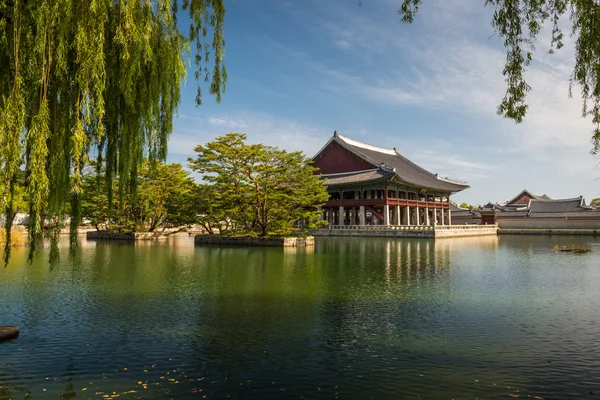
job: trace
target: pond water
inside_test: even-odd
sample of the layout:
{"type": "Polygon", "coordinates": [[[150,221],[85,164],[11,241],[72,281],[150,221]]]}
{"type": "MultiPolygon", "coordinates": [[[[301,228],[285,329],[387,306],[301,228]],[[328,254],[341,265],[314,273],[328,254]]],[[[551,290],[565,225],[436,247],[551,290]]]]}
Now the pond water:
{"type": "Polygon", "coordinates": [[[320,238],[310,249],[194,247],[192,239],[182,235],[161,243],[132,244],[81,240],[81,247],[70,253],[66,241],[60,245],[60,261],[49,266],[49,249],[40,249],[30,265],[25,249],[15,249],[9,266],[0,268],[0,325],[19,325],[22,333],[17,340],[0,344],[0,399],[93,398],[157,399],[180,398],[415,399],[488,398],[581,399],[600,395],[600,239],[590,237],[508,236],[433,240],[369,238],[320,238]],[[592,253],[576,255],[552,251],[554,245],[591,244],[592,253]]]}

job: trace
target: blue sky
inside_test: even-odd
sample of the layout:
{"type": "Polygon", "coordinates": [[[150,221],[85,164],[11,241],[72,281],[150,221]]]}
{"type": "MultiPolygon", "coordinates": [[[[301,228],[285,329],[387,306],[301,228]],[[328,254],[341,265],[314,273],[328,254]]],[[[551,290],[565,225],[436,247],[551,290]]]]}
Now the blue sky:
{"type": "Polygon", "coordinates": [[[483,8],[484,0],[426,0],[412,25],[402,25],[396,12],[402,0],[363,0],[360,8],[355,0],[240,0],[227,2],[225,35],[227,44],[226,57],[229,79],[226,92],[220,105],[207,95],[201,108],[194,104],[196,83],[191,69],[183,89],[180,110],[169,144],[169,161],[183,162],[193,154],[193,147],[228,132],[245,132],[251,142],[260,142],[314,155],[335,131],[354,139],[388,148],[396,147],[399,152],[433,173],[469,182],[471,188],[454,196],[454,201],[475,204],[508,200],[525,188],[536,194],[547,194],[554,198],[585,196],[588,202],[600,195],[600,168],[595,168],[598,160],[589,154],[592,123],[581,118],[581,102],[576,89],[572,99],[568,99],[568,87],[574,53],[571,39],[567,37],[567,46],[553,55],[547,55],[550,31],[543,31],[527,79],[533,89],[528,98],[529,112],[524,122],[518,125],[496,115],[495,111],[505,89],[502,71],[505,55],[501,40],[494,36],[490,23],[493,7],[483,8]]]}

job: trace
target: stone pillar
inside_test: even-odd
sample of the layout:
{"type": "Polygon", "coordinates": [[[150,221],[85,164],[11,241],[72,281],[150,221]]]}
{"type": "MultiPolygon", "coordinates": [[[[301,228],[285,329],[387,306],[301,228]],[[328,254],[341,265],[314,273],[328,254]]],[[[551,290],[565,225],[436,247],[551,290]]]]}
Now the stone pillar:
{"type": "Polygon", "coordinates": [[[436,226],[437,224],[437,209],[435,208],[433,208],[432,213],[432,226],[436,226]]]}
{"type": "Polygon", "coordinates": [[[365,224],[366,217],[365,212],[365,208],[364,206],[360,206],[359,211],[359,225],[364,226],[365,224]]]}
{"type": "Polygon", "coordinates": [[[345,211],[343,206],[341,206],[339,207],[338,224],[342,226],[344,225],[344,223],[345,211]]]}
{"type": "Polygon", "coordinates": [[[448,217],[448,225],[452,225],[451,216],[451,212],[450,207],[447,211],[448,217]]]}
{"type": "Polygon", "coordinates": [[[411,214],[410,206],[407,206],[406,209],[406,225],[411,225],[411,219],[410,212],[411,214]]]}
{"type": "Polygon", "coordinates": [[[384,224],[385,226],[389,226],[389,204],[388,206],[387,204],[383,206],[384,224]]]}
{"type": "Polygon", "coordinates": [[[445,216],[445,210],[443,207],[441,210],[441,225],[446,225],[445,216]]]}
{"type": "Polygon", "coordinates": [[[420,225],[420,208],[417,206],[415,209],[416,213],[415,211],[416,216],[415,223],[416,225],[420,225]]]}
{"type": "Polygon", "coordinates": [[[428,226],[429,224],[430,226],[429,209],[427,205],[425,208],[424,219],[425,217],[424,225],[428,226]]]}
{"type": "Polygon", "coordinates": [[[400,225],[401,223],[401,212],[400,205],[399,207],[398,205],[394,207],[394,219],[393,224],[396,225],[400,225]]]}

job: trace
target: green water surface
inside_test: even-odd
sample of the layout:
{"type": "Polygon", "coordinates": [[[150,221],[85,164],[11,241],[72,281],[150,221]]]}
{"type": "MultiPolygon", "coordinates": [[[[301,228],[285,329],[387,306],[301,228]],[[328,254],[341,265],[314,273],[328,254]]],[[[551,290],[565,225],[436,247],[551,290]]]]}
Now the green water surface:
{"type": "Polygon", "coordinates": [[[61,244],[59,262],[49,265],[49,249],[40,249],[30,265],[25,249],[15,249],[9,266],[0,268],[0,325],[20,325],[20,338],[0,344],[0,399],[107,398],[370,399],[458,399],[511,398],[576,399],[600,397],[600,239],[590,237],[516,236],[447,239],[318,238],[313,249],[194,247],[192,238],[181,236],[162,242],[132,244],[81,240],[80,248],[70,253],[66,242],[61,244]],[[580,255],[553,252],[554,245],[589,244],[593,252],[580,255]]]}

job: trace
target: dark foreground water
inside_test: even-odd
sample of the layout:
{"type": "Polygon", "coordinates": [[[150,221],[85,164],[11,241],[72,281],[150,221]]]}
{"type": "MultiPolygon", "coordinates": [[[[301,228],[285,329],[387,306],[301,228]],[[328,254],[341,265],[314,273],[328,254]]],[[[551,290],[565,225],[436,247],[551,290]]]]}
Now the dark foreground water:
{"type": "Polygon", "coordinates": [[[128,244],[84,241],[73,255],[63,246],[60,263],[49,267],[47,249],[40,250],[32,265],[27,265],[25,250],[15,250],[10,266],[0,269],[0,325],[18,324],[23,329],[19,340],[0,344],[0,399],[118,398],[361,399],[473,399],[477,398],[576,399],[600,397],[600,247],[592,237],[502,237],[430,240],[345,238],[319,239],[314,249],[194,248],[191,238],[179,237],[162,244],[128,244]],[[554,244],[592,244],[593,252],[582,255],[554,253],[554,244]]]}

